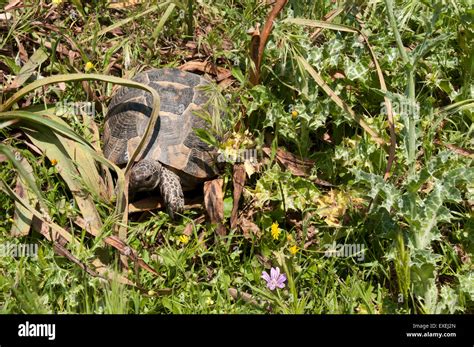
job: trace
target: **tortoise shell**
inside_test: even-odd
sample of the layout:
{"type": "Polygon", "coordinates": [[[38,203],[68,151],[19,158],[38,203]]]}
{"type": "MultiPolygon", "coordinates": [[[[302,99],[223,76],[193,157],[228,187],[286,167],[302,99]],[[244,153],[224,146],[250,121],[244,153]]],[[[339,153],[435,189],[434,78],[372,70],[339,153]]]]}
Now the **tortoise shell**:
{"type": "MultiPolygon", "coordinates": [[[[171,169],[186,180],[197,180],[201,181],[216,175],[214,161],[215,157],[213,149],[201,140],[193,130],[197,128],[206,129],[210,128],[207,121],[197,115],[196,111],[205,109],[208,98],[201,87],[210,83],[199,75],[175,69],[150,69],[135,76],[133,80],[153,87],[160,94],[160,108],[159,117],[149,142],[145,146],[143,152],[138,155],[137,160],[146,159],[157,160],[171,169]]],[[[152,95],[146,91],[134,88],[121,87],[113,97],[110,103],[104,126],[103,151],[106,158],[118,165],[125,165],[138,145],[146,129],[152,110],[152,95]]]]}

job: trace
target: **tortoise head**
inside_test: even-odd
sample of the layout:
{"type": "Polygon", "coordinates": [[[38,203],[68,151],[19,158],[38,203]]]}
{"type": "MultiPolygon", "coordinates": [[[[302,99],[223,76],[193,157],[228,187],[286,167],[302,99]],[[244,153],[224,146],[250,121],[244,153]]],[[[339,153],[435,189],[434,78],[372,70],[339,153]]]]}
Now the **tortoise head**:
{"type": "Polygon", "coordinates": [[[130,192],[151,191],[157,188],[159,184],[161,179],[161,175],[162,167],[160,162],[152,160],[145,159],[140,161],[133,166],[131,170],[130,176],[129,187],[130,192]]]}

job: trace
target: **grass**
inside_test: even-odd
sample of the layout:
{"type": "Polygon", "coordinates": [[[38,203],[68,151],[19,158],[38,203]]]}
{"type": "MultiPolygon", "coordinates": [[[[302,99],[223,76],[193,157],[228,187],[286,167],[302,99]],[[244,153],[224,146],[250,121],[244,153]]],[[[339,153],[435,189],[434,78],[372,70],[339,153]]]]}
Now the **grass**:
{"type": "MultiPolygon", "coordinates": [[[[264,53],[259,86],[250,84],[251,58],[249,29],[264,23],[270,7],[258,0],[181,1],[113,8],[103,1],[64,1],[54,6],[48,1],[9,10],[13,17],[9,23],[0,20],[0,68],[2,83],[0,122],[0,245],[39,244],[38,258],[0,256],[0,310],[4,313],[334,313],[343,314],[474,313],[474,245],[473,88],[473,14],[468,1],[301,1],[289,1],[276,21],[264,53]],[[100,137],[107,106],[117,83],[132,86],[126,79],[149,67],[178,67],[190,61],[208,62],[232,74],[229,83],[211,86],[212,101],[228,118],[218,126],[218,114],[210,117],[215,127],[225,128],[222,144],[203,131],[198,134],[227,152],[257,148],[259,164],[245,163],[246,176],[236,227],[230,228],[235,186],[233,163],[230,159],[222,173],[225,236],[217,235],[218,226],[203,221],[204,207],[189,209],[177,223],[161,209],[128,214],[122,172],[100,155],[100,137]],[[284,289],[269,290],[260,275],[277,265],[287,277],[284,289]],[[94,103],[94,115],[58,107],[68,103],[94,103]],[[130,261],[128,270],[121,265],[128,245],[143,262],[130,261]],[[363,255],[328,256],[355,246],[363,246],[363,255]],[[322,20],[331,10],[339,10],[331,22],[322,20]]],[[[211,69],[207,77],[219,79],[211,69]]]]}

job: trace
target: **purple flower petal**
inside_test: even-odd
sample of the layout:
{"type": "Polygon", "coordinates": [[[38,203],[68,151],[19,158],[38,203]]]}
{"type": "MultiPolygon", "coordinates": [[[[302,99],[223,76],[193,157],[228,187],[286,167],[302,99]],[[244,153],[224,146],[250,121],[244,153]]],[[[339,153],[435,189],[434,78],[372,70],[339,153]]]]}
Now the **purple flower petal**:
{"type": "Polygon", "coordinates": [[[282,275],[280,275],[276,283],[276,286],[280,287],[278,288],[283,288],[285,286],[284,283],[286,281],[286,277],[283,273],[282,275]]]}
{"type": "Polygon", "coordinates": [[[276,270],[272,267],[270,271],[271,277],[272,280],[276,279],[276,270]]]}
{"type": "Polygon", "coordinates": [[[271,280],[271,279],[269,275],[266,271],[262,271],[262,276],[261,276],[265,281],[270,282],[271,280]]]}
{"type": "Polygon", "coordinates": [[[284,283],[287,279],[285,274],[281,274],[280,271],[279,267],[273,268],[273,266],[270,270],[270,276],[266,271],[262,271],[262,275],[261,277],[268,283],[266,283],[268,288],[272,291],[276,289],[277,287],[280,288],[284,288],[285,284],[284,283]]]}
{"type": "Polygon", "coordinates": [[[280,276],[280,271],[279,267],[275,267],[277,268],[271,268],[271,278],[276,281],[277,281],[279,276],[280,276]]]}

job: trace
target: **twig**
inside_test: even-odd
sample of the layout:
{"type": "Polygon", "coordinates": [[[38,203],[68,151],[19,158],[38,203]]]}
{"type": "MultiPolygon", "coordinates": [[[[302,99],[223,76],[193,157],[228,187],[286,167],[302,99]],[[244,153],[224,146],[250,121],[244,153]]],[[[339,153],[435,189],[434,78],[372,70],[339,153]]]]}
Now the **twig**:
{"type": "MultiPolygon", "coordinates": [[[[340,7],[342,8],[335,9],[329,12],[325,15],[324,16],[322,20],[329,23],[333,21],[344,9],[344,8],[340,7]]],[[[314,32],[310,35],[310,40],[314,43],[324,28],[318,27],[320,28],[316,28],[314,32]]]]}
{"type": "Polygon", "coordinates": [[[439,139],[435,139],[434,142],[434,144],[440,145],[445,147],[449,149],[455,153],[462,156],[468,157],[472,159],[474,159],[474,151],[473,151],[456,146],[452,144],[444,143],[440,140],[439,139]]]}
{"type": "Polygon", "coordinates": [[[260,38],[258,50],[258,54],[256,56],[254,61],[255,65],[254,69],[251,71],[250,82],[254,85],[260,84],[260,72],[261,64],[263,59],[263,55],[265,48],[267,42],[272,30],[274,21],[286,4],[288,0],[277,0],[269,15],[261,33],[260,38]]]}

